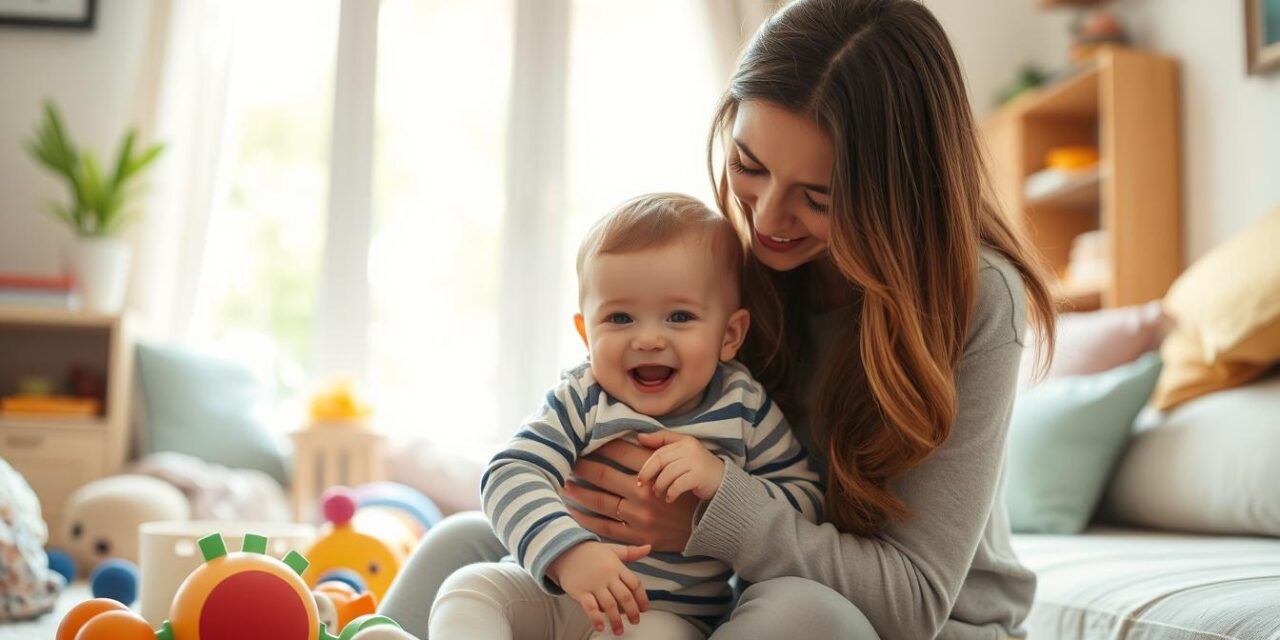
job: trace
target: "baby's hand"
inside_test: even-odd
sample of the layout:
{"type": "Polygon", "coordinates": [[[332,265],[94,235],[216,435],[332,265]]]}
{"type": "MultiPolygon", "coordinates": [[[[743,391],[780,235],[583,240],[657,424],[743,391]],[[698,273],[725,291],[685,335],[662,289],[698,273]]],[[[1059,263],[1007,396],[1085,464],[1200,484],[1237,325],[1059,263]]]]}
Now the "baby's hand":
{"type": "Polygon", "coordinates": [[[648,556],[650,549],[649,545],[638,547],[587,541],[573,546],[556,558],[547,569],[547,575],[557,582],[565,592],[582,606],[597,632],[605,630],[602,612],[609,617],[614,635],[622,635],[623,628],[619,607],[633,624],[638,624],[640,613],[649,609],[649,601],[640,579],[623,564],[648,556]]]}
{"type": "Polygon", "coordinates": [[[691,492],[702,500],[709,500],[714,497],[720,486],[724,470],[724,461],[709,452],[696,438],[667,431],[637,434],[640,443],[647,447],[657,449],[649,458],[637,474],[637,487],[651,483],[655,494],[671,503],[686,492],[691,492]]]}

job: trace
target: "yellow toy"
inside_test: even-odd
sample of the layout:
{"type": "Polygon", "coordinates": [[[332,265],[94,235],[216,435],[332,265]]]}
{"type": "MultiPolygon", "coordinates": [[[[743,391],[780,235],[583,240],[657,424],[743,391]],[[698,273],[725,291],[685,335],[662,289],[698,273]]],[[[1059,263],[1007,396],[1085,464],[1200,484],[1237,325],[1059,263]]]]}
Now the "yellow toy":
{"type": "Polygon", "coordinates": [[[337,381],[313,396],[310,406],[310,414],[313,422],[333,422],[345,424],[359,424],[373,413],[371,407],[357,396],[354,386],[350,381],[337,381]]]}
{"type": "MultiPolygon", "coordinates": [[[[359,507],[356,491],[343,487],[335,487],[326,491],[322,498],[322,510],[328,522],[313,545],[306,553],[312,564],[302,576],[307,584],[314,586],[326,581],[336,579],[347,583],[357,591],[371,591],[379,600],[385,596],[387,590],[430,523],[438,519],[438,510],[419,494],[418,498],[426,503],[435,514],[434,520],[419,514],[422,509],[411,509],[405,500],[366,500],[359,507]]],[[[395,489],[403,486],[389,483],[369,486],[384,489],[395,489]]]]}

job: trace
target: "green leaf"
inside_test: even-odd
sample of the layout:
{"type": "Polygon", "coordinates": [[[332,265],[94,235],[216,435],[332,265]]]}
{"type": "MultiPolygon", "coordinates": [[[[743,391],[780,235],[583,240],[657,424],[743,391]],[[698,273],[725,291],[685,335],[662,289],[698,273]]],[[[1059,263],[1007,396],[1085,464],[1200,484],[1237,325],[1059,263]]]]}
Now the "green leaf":
{"type": "Polygon", "coordinates": [[[129,173],[127,169],[130,166],[136,134],[135,130],[130,128],[127,132],[118,154],[113,177],[112,176],[111,182],[117,190],[127,177],[129,173]]]}

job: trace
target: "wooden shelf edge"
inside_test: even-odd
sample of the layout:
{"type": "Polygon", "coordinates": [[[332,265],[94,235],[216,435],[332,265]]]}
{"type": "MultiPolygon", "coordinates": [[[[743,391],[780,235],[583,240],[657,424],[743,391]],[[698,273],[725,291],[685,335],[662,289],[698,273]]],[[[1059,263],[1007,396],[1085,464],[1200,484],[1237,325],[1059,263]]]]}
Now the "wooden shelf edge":
{"type": "Polygon", "coordinates": [[[1024,181],[1024,199],[1026,206],[1052,206],[1068,208],[1096,208],[1100,206],[1102,174],[1100,168],[1095,166],[1091,169],[1069,174],[1068,180],[1056,189],[1033,197],[1026,194],[1024,181]]]}
{"type": "Polygon", "coordinates": [[[61,417],[0,416],[0,429],[48,429],[52,428],[64,430],[98,431],[105,434],[109,428],[109,424],[107,420],[101,417],[87,418],[61,417]]]}
{"type": "Polygon", "coordinates": [[[0,323],[9,324],[51,325],[58,326],[110,328],[120,322],[120,316],[51,307],[0,305],[0,323]]]}

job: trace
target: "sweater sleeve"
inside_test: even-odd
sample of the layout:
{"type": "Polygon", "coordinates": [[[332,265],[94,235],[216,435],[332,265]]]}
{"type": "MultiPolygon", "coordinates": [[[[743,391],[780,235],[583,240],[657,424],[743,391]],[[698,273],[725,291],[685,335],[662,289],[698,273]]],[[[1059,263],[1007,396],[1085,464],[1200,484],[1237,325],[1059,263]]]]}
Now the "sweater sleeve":
{"type": "Polygon", "coordinates": [[[931,456],[892,485],[895,494],[905,501],[912,515],[904,521],[892,523],[877,537],[840,533],[831,523],[812,524],[794,510],[769,498],[762,486],[740,470],[727,465],[721,489],[699,514],[685,553],[710,556],[729,563],[747,581],[761,581],[784,576],[800,576],[832,588],[857,605],[884,638],[934,638],[950,615],[991,515],[1001,473],[1006,435],[1014,396],[1024,320],[1021,282],[1014,287],[998,271],[982,270],[983,287],[966,350],[956,374],[958,411],[950,436],[931,456]]]}
{"type": "Polygon", "coordinates": [[[497,536],[521,564],[547,592],[558,595],[564,592],[544,574],[553,561],[576,543],[599,538],[575,522],[567,510],[559,493],[572,466],[590,440],[589,416],[592,403],[575,377],[567,374],[561,384],[547,393],[543,406],[529,418],[503,449],[493,457],[481,479],[482,506],[497,536]]]}

